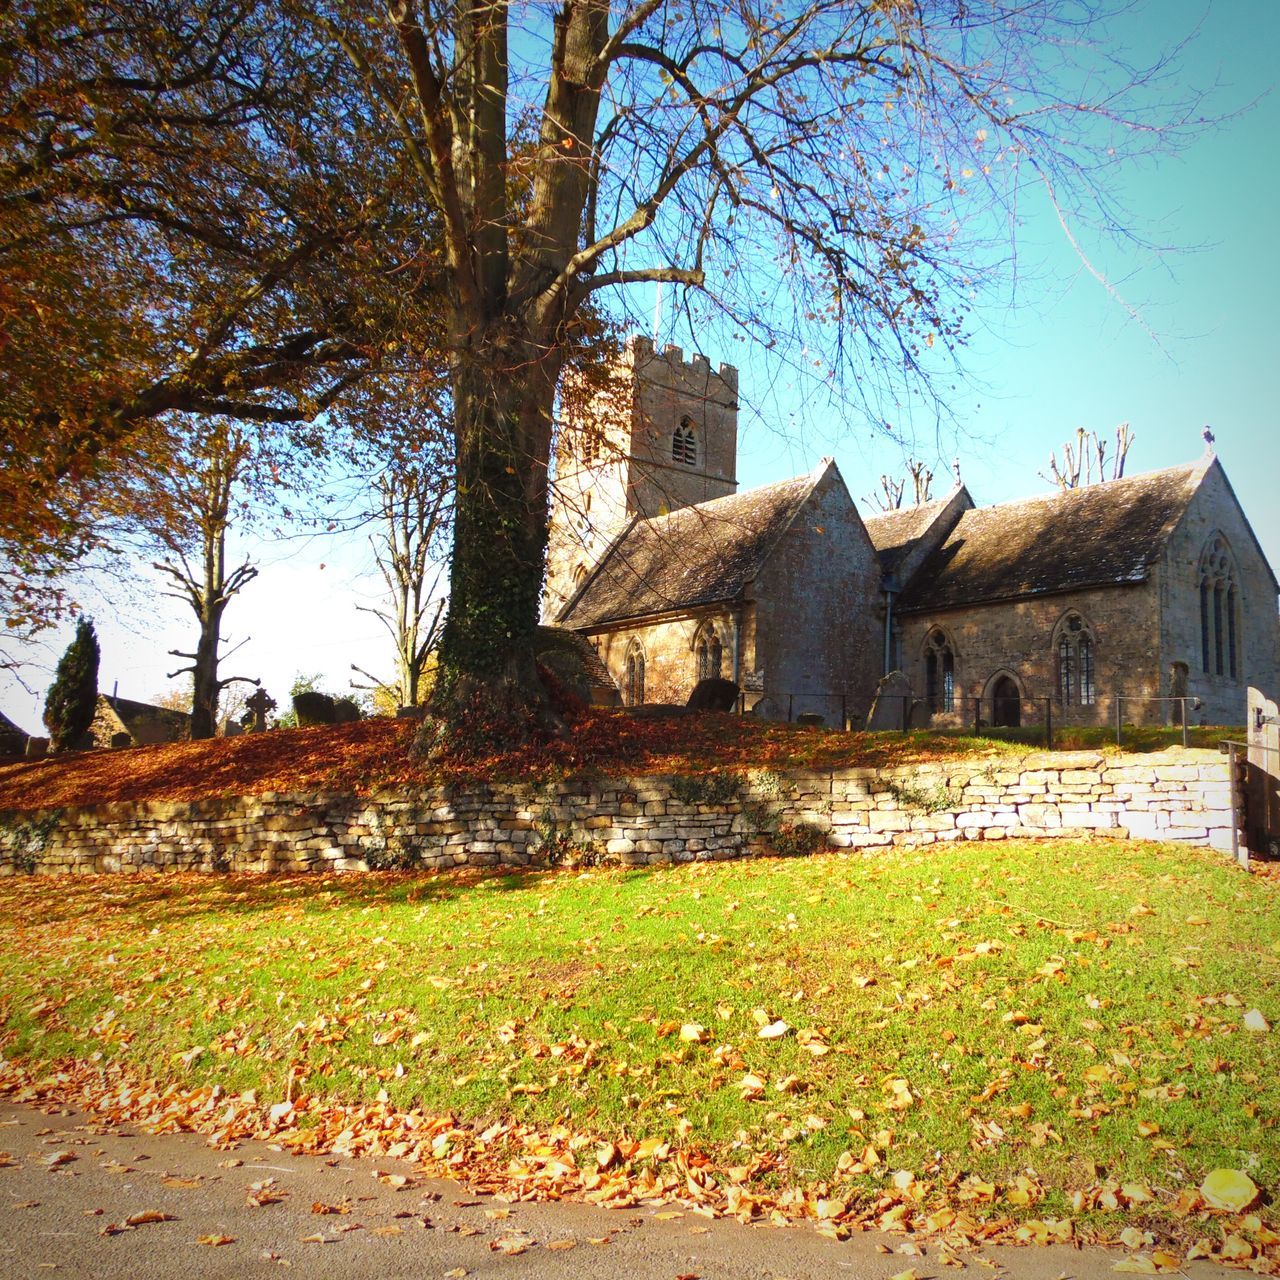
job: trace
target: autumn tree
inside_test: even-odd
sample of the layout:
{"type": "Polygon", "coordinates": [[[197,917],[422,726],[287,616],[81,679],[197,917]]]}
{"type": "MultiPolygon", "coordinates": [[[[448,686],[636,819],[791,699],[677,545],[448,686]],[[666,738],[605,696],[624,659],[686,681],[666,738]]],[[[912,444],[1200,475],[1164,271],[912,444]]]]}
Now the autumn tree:
{"type": "Polygon", "coordinates": [[[449,604],[433,706],[441,717],[554,727],[536,677],[533,646],[547,535],[548,470],[557,384],[586,307],[610,294],[661,283],[766,342],[796,335],[787,357],[850,379],[867,399],[906,376],[927,383],[931,359],[961,341],[963,301],[986,277],[985,210],[1007,208],[1035,183],[1068,219],[1081,209],[1114,216],[1105,170],[1134,149],[1167,143],[1186,116],[1104,45],[1103,4],[1067,9],[1055,3],[809,0],[803,4],[574,0],[551,6],[484,0],[395,0],[387,7],[310,5],[316,28],[346,52],[391,129],[386,143],[408,157],[420,197],[441,225],[457,480],[449,604]],[[537,145],[517,154],[510,144],[513,122],[534,113],[537,145]]]}
{"type": "Polygon", "coordinates": [[[1121,423],[1115,430],[1114,451],[1108,456],[1109,443],[1095,431],[1087,431],[1084,427],[1077,428],[1074,441],[1065,441],[1061,448],[1061,461],[1056,453],[1051,455],[1048,470],[1040,475],[1063,491],[1123,477],[1129,450],[1134,438],[1128,423],[1121,423]]]}
{"type": "Polygon", "coordinates": [[[236,0],[91,0],[67,7],[21,0],[0,11],[0,209],[0,612],[21,631],[47,623],[65,603],[64,573],[102,540],[100,513],[122,469],[141,464],[147,424],[180,416],[198,435],[215,419],[293,428],[297,440],[319,445],[347,425],[373,430],[387,405],[408,407],[424,357],[411,338],[429,328],[415,313],[430,211],[401,201],[403,156],[379,147],[348,59],[285,6],[236,0]]]}
{"type": "Polygon", "coordinates": [[[43,721],[50,734],[53,751],[74,749],[88,730],[94,718],[97,699],[100,652],[95,630],[91,621],[81,617],[77,622],[74,635],[58,664],[44,704],[43,721]]]}

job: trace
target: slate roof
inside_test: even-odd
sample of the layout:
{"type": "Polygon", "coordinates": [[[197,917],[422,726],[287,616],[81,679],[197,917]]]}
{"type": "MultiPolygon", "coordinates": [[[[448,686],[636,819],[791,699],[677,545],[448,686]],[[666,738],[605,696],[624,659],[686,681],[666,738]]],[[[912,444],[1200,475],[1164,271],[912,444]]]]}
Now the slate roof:
{"type": "Polygon", "coordinates": [[[110,695],[100,695],[101,701],[107,704],[127,727],[140,721],[165,723],[178,731],[184,731],[188,728],[191,718],[189,713],[110,695]]]}
{"type": "Polygon", "coordinates": [[[896,509],[864,517],[864,524],[877,554],[882,572],[887,577],[894,573],[898,565],[927,532],[937,517],[956,495],[952,493],[940,499],[915,506],[896,509]]]}
{"type": "Polygon", "coordinates": [[[616,689],[617,685],[600,655],[587,637],[559,626],[540,626],[538,630],[538,643],[547,647],[561,646],[573,652],[580,660],[588,683],[594,688],[616,689]]]}
{"type": "Polygon", "coordinates": [[[967,509],[943,544],[926,560],[897,603],[898,612],[923,611],[1065,591],[1143,581],[1187,507],[1204,473],[1202,464],[1192,464],[983,508],[967,509]]]}
{"type": "Polygon", "coordinates": [[[665,516],[635,519],[617,538],[592,575],[561,612],[559,622],[569,627],[584,628],[735,599],[757,575],[775,544],[809,496],[823,472],[821,468],[803,476],[679,509],[665,516]]]}
{"type": "Polygon", "coordinates": [[[0,737],[13,736],[20,737],[25,740],[28,736],[26,732],[0,712],[0,737]]]}

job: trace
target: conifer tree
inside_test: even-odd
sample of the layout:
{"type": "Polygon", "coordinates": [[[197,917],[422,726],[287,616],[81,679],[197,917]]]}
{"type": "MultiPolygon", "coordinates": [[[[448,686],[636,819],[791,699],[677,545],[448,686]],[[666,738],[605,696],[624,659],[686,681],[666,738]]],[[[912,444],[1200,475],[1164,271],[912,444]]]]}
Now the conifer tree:
{"type": "Polygon", "coordinates": [[[92,723],[95,711],[100,651],[93,623],[83,617],[78,620],[75,636],[57,665],[53,683],[46,697],[43,720],[49,731],[53,750],[60,751],[73,748],[92,723]]]}

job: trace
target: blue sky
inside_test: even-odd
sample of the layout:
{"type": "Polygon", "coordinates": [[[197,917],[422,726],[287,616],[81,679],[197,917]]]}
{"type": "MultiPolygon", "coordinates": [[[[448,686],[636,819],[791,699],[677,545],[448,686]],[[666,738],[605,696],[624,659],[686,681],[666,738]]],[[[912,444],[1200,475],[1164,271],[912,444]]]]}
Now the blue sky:
{"type": "MultiPolygon", "coordinates": [[[[1212,105],[1218,115],[1248,109],[1207,131],[1185,151],[1129,174],[1123,192],[1140,228],[1154,241],[1183,247],[1161,259],[1117,252],[1086,238],[1084,246],[1142,317],[1141,324],[1087,271],[1044,210],[1032,215],[1022,238],[1020,282],[1011,303],[974,315],[965,359],[969,380],[952,395],[955,421],[935,435],[931,418],[915,413],[915,452],[935,466],[935,493],[947,487],[955,453],[974,499],[982,505],[1042,491],[1048,455],[1080,426],[1108,433],[1127,420],[1136,436],[1127,467],[1131,473],[1195,460],[1203,448],[1200,431],[1211,424],[1223,464],[1272,564],[1280,567],[1280,258],[1276,232],[1280,192],[1280,95],[1275,89],[1280,58],[1280,3],[1275,0],[1159,0],[1128,25],[1139,56],[1178,31],[1202,28],[1183,61],[1187,83],[1219,86],[1212,105]]],[[[262,574],[227,613],[230,643],[246,640],[227,670],[261,677],[282,704],[295,672],[321,673],[332,691],[346,691],[352,661],[377,672],[389,668],[390,652],[376,622],[354,606],[377,599],[366,543],[311,539],[261,547],[262,574]]],[[[768,425],[744,411],[739,478],[746,487],[809,470],[822,454],[833,453],[858,502],[875,490],[881,472],[902,472],[903,450],[855,420],[805,410],[813,391],[799,386],[766,398],[775,370],[737,348],[708,355],[740,365],[743,402],[771,415],[768,425]],[[782,431],[789,396],[802,421],[800,430],[782,431]]],[[[190,627],[177,604],[117,580],[88,602],[104,641],[100,687],[144,700],[169,687],[170,648],[190,648],[190,627]]],[[[0,683],[0,709],[31,731],[38,727],[40,702],[11,681],[0,683]]],[[[28,679],[41,691],[67,636],[55,633],[34,654],[28,679]]]]}

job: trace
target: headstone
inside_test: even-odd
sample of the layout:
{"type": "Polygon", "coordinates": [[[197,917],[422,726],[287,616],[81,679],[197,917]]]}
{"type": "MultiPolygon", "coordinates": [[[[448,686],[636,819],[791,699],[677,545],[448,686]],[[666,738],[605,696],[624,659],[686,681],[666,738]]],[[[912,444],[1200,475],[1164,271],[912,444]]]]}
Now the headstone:
{"type": "Polygon", "coordinates": [[[353,723],[359,721],[362,717],[362,713],[358,704],[352,699],[347,697],[334,700],[334,718],[333,723],[338,724],[353,723]]]}
{"type": "Polygon", "coordinates": [[[695,686],[686,704],[689,709],[703,711],[729,712],[733,710],[738,700],[739,688],[733,681],[716,677],[701,679],[695,686]]]}
{"type": "Polygon", "coordinates": [[[255,693],[246,700],[246,707],[253,721],[249,727],[251,732],[264,732],[267,728],[266,715],[278,705],[263,688],[259,687],[255,693]]]}
{"type": "Polygon", "coordinates": [[[228,717],[224,720],[220,730],[220,736],[225,737],[233,737],[242,735],[245,731],[245,726],[239,722],[228,717]]]}
{"type": "Polygon", "coordinates": [[[758,718],[768,720],[780,720],[779,708],[775,700],[766,695],[758,699],[751,709],[751,714],[758,718]]]}
{"type": "Polygon", "coordinates": [[[923,699],[916,699],[911,703],[909,726],[912,730],[927,729],[931,726],[932,715],[927,701],[923,699]]]}
{"type": "Polygon", "coordinates": [[[110,742],[111,749],[121,749],[130,747],[133,741],[131,735],[127,732],[118,732],[111,735],[110,742]]]}
{"type": "Polygon", "coordinates": [[[422,719],[425,715],[425,708],[420,706],[399,706],[396,711],[396,718],[411,719],[422,719]]]}
{"type": "Polygon", "coordinates": [[[292,704],[299,727],[310,727],[335,724],[336,720],[335,702],[331,696],[317,691],[306,690],[292,695],[292,704]]]}
{"type": "Polygon", "coordinates": [[[32,736],[27,739],[24,755],[26,759],[42,759],[48,754],[49,738],[32,736]]]}
{"type": "MultiPolygon", "coordinates": [[[[1181,661],[1176,661],[1171,664],[1170,673],[1169,695],[1171,699],[1185,699],[1188,694],[1189,670],[1188,663],[1181,661]]],[[[1170,723],[1177,727],[1183,723],[1184,708],[1187,704],[1182,701],[1171,701],[1170,723]]]]}
{"type": "Polygon", "coordinates": [[[868,731],[902,730],[907,726],[912,704],[914,700],[910,683],[902,671],[892,671],[879,680],[866,725],[868,731]]]}

